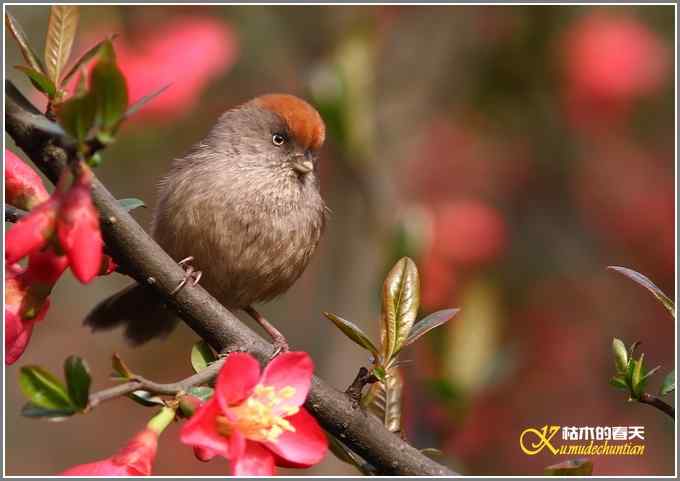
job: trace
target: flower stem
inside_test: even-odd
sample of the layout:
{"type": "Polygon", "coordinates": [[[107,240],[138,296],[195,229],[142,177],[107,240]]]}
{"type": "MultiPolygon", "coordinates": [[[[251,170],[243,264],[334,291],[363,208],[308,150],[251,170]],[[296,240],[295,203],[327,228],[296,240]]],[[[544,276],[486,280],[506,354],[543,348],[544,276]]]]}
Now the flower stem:
{"type": "Polygon", "coordinates": [[[160,435],[169,424],[174,420],[175,416],[175,410],[167,406],[162,408],[160,412],[156,415],[148,422],[147,427],[152,430],[156,433],[160,435]]]}

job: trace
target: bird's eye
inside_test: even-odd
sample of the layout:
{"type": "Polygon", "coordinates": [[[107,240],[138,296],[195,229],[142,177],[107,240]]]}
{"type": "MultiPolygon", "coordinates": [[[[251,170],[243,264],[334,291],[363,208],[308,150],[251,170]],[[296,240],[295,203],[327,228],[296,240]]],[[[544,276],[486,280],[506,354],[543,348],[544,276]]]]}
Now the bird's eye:
{"type": "Polygon", "coordinates": [[[281,134],[273,134],[272,139],[273,144],[276,146],[280,146],[284,144],[286,140],[285,136],[281,134]]]}

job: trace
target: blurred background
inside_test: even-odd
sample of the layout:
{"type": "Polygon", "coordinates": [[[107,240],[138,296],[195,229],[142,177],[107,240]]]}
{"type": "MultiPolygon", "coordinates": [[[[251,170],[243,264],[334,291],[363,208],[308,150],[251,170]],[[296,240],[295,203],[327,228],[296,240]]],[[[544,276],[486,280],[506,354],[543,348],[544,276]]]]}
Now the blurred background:
{"type": "MultiPolygon", "coordinates": [[[[110,33],[120,33],[115,45],[133,101],[172,81],[172,86],[125,125],[115,145],[105,151],[97,174],[118,198],[137,197],[154,206],[157,183],[172,161],[203,136],[223,111],[261,93],[280,91],[304,96],[319,108],[329,128],[321,166],[322,193],[333,213],[319,251],[304,275],[289,293],[261,309],[287,336],[293,348],[310,351],[321,377],[343,390],[368,358],[320,314],[334,311],[377,337],[381,286],[385,273],[402,254],[411,256],[419,267],[422,283],[422,315],[446,307],[462,307],[461,314],[407,351],[405,426],[407,438],[418,447],[438,447],[444,452],[443,462],[468,475],[539,475],[545,466],[562,460],[545,453],[530,457],[520,452],[518,440],[521,430],[546,424],[588,426],[645,425],[645,456],[594,456],[594,474],[671,475],[674,467],[674,427],[663,414],[647,406],[626,402],[626,394],[607,385],[614,368],[610,347],[614,335],[629,343],[639,339],[651,368],[660,363],[664,374],[674,366],[674,321],[647,291],[605,267],[618,264],[643,272],[674,298],[674,9],[671,5],[610,7],[570,6],[287,6],[83,6],[74,58],[110,33]]],[[[6,369],[6,474],[48,476],[76,464],[110,456],[145,423],[152,412],[122,398],[60,424],[35,421],[18,415],[24,401],[17,384],[19,366],[38,363],[60,374],[63,360],[72,352],[88,359],[98,389],[109,385],[110,355],[116,351],[135,371],[162,383],[190,376],[189,352],[197,336],[183,325],[165,341],[134,349],[125,346],[120,332],[92,335],[80,325],[85,313],[98,301],[130,282],[116,274],[81,287],[69,273],[57,284],[48,318],[37,326],[24,358],[6,369]]],[[[162,435],[154,474],[228,474],[224,459],[201,465],[177,439],[178,425],[162,435]]],[[[11,6],[10,10],[24,27],[37,50],[42,51],[48,6],[11,6]]],[[[7,76],[40,104],[29,83],[12,67],[22,62],[12,38],[5,33],[7,76]]],[[[321,465],[294,474],[356,474],[330,454],[321,465]]],[[[147,228],[151,210],[137,209],[133,215],[147,228]]],[[[647,390],[655,393],[663,376],[657,373],[647,390]]]]}

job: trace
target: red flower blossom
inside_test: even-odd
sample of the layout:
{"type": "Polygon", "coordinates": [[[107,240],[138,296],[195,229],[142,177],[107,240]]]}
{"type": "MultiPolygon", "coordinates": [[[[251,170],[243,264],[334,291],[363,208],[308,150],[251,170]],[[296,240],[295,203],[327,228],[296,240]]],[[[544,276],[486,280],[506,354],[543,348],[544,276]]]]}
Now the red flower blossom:
{"type": "Polygon", "coordinates": [[[83,283],[87,283],[100,273],[102,266],[103,241],[101,236],[98,213],[92,202],[91,195],[91,187],[92,175],[90,170],[85,168],[77,178],[72,186],[64,196],[57,223],[57,232],[61,246],[67,256],[74,275],[83,283]]]}
{"type": "Polygon", "coordinates": [[[5,149],[5,199],[6,203],[25,210],[30,210],[47,200],[49,196],[38,174],[11,151],[5,149]]]}
{"type": "Polygon", "coordinates": [[[181,434],[181,442],[201,448],[196,454],[208,459],[213,455],[220,455],[231,460],[233,475],[271,475],[274,471],[274,465],[292,467],[308,467],[319,462],[327,452],[327,439],[315,420],[302,406],[310,388],[313,364],[305,352],[287,352],[276,357],[261,374],[259,364],[255,358],[246,353],[234,353],[230,354],[218,376],[214,397],[204,404],[183,427],[181,434]]]}
{"type": "Polygon", "coordinates": [[[60,198],[58,194],[52,196],[45,202],[39,205],[10,228],[6,233],[5,259],[8,264],[13,264],[24,257],[42,249],[51,237],[54,231],[57,212],[60,202],[60,198]]]}
{"type": "Polygon", "coordinates": [[[597,12],[577,20],[564,35],[561,47],[564,53],[564,70],[568,88],[567,98],[569,112],[576,123],[589,120],[614,120],[627,112],[633,100],[656,91],[666,79],[670,65],[666,49],[658,36],[636,17],[597,12]]]}
{"type": "Polygon", "coordinates": [[[68,469],[60,474],[64,476],[147,476],[151,474],[151,468],[156,455],[157,449],[158,432],[148,427],[132,438],[126,446],[113,456],[102,460],[76,466],[68,469]]]}
{"type": "Polygon", "coordinates": [[[49,296],[55,283],[68,265],[67,259],[63,256],[58,256],[51,249],[46,251],[34,253],[29,258],[27,269],[22,268],[17,264],[7,264],[5,275],[5,344],[6,352],[5,363],[9,365],[17,361],[25,350],[30,340],[34,324],[44,318],[49,306],[49,296]]]}

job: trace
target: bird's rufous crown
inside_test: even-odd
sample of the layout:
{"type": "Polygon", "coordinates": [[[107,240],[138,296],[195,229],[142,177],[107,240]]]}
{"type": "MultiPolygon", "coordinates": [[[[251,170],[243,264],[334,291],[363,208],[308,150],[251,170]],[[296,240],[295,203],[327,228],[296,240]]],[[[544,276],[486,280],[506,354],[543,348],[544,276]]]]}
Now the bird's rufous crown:
{"type": "Polygon", "coordinates": [[[284,94],[269,94],[258,97],[254,101],[255,104],[279,115],[286,123],[290,133],[300,145],[306,149],[316,150],[320,148],[324,142],[325,138],[325,127],[324,123],[316,109],[305,101],[292,95],[284,94]]]}

